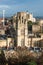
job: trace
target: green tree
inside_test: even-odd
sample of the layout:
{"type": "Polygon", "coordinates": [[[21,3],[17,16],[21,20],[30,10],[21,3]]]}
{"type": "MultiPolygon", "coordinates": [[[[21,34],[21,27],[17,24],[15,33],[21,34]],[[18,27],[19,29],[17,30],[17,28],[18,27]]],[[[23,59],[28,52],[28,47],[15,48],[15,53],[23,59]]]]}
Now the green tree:
{"type": "Polygon", "coordinates": [[[30,61],[32,62],[28,62],[27,65],[36,65],[38,64],[34,61],[30,61]]]}

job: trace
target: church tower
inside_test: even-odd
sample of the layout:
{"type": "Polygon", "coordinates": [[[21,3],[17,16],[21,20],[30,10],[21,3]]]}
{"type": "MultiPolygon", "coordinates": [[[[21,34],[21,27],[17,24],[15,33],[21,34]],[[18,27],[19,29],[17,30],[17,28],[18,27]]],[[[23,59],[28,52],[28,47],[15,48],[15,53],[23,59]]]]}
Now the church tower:
{"type": "Polygon", "coordinates": [[[27,38],[28,32],[27,23],[26,14],[27,16],[26,12],[18,12],[17,15],[17,46],[21,46],[22,47],[26,46],[27,42],[27,38]]]}

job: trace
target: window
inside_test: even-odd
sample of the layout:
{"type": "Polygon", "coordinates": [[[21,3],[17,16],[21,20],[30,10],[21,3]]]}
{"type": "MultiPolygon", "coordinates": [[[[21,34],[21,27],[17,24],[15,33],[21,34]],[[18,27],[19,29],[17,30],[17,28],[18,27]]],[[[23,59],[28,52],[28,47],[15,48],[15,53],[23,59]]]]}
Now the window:
{"type": "Polygon", "coordinates": [[[19,18],[20,20],[20,15],[19,18]]]}
{"type": "Polygon", "coordinates": [[[30,20],[27,24],[29,25],[27,25],[28,27],[28,34],[29,32],[32,33],[32,22],[30,20]]]}
{"type": "Polygon", "coordinates": [[[35,41],[34,45],[35,47],[39,47],[39,45],[40,45],[38,41],[35,41]]]}
{"type": "Polygon", "coordinates": [[[36,37],[39,38],[41,38],[41,35],[38,33],[36,33],[36,37]]]}
{"type": "Polygon", "coordinates": [[[22,24],[23,22],[23,16],[22,18],[22,24]]]}
{"type": "Polygon", "coordinates": [[[22,18],[23,20],[23,17],[22,18]]]}

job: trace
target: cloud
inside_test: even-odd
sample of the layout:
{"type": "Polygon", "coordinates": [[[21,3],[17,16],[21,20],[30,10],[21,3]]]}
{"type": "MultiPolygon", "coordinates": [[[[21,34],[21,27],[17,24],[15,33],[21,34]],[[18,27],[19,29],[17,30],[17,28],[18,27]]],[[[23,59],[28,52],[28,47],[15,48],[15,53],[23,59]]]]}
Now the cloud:
{"type": "Polygon", "coordinates": [[[5,9],[11,8],[7,5],[0,5],[1,10],[2,8],[6,8],[5,9]]]}

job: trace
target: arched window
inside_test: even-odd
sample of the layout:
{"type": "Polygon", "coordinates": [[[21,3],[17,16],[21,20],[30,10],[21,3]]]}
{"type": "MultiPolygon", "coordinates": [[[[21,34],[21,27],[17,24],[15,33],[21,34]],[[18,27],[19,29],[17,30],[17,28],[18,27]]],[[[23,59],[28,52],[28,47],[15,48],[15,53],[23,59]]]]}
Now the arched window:
{"type": "Polygon", "coordinates": [[[32,32],[32,22],[30,20],[27,24],[29,25],[27,25],[28,27],[28,33],[31,32],[32,32]]]}

